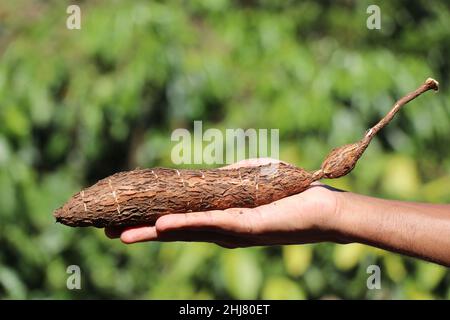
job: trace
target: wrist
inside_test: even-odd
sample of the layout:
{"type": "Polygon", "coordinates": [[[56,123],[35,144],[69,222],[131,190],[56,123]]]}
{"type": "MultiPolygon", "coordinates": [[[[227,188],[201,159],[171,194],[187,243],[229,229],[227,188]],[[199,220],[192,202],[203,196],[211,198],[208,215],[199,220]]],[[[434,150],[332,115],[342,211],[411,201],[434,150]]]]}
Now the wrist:
{"type": "Polygon", "coordinates": [[[313,188],[311,189],[318,193],[315,198],[314,228],[321,236],[321,241],[326,241],[340,243],[347,243],[351,242],[349,235],[347,232],[348,228],[347,226],[348,222],[344,221],[349,217],[345,217],[347,210],[346,205],[347,201],[346,196],[347,192],[335,189],[326,185],[318,185],[319,188],[313,188]]]}
{"type": "Polygon", "coordinates": [[[335,232],[336,242],[341,243],[358,243],[375,244],[381,241],[386,241],[389,236],[393,230],[386,230],[384,223],[387,217],[385,213],[387,210],[392,209],[393,204],[387,204],[382,200],[349,192],[339,192],[336,196],[335,228],[335,232]]]}
{"type": "MultiPolygon", "coordinates": [[[[354,242],[358,242],[357,230],[359,223],[355,220],[358,218],[353,215],[355,208],[349,208],[355,204],[351,199],[352,195],[350,192],[342,191],[334,191],[335,205],[333,214],[330,218],[331,224],[331,228],[330,228],[333,241],[334,242],[342,244],[346,244],[354,242]]],[[[358,213],[360,216],[360,218],[363,213],[361,209],[358,213]]]]}

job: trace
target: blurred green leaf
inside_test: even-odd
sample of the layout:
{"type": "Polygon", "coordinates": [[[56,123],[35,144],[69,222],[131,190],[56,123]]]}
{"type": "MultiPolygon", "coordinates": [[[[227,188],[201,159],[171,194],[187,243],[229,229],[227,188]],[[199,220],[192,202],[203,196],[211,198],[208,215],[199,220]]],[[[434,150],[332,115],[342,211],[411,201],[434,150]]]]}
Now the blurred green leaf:
{"type": "Polygon", "coordinates": [[[427,201],[434,202],[444,202],[450,200],[450,188],[447,187],[450,185],[450,175],[448,176],[441,177],[423,185],[421,193],[427,201]]]}
{"type": "Polygon", "coordinates": [[[448,272],[447,268],[442,266],[431,263],[423,262],[417,262],[417,275],[418,285],[424,289],[430,291],[436,288],[448,272]]]}
{"type": "Polygon", "coordinates": [[[26,298],[26,288],[19,277],[14,270],[4,267],[0,268],[0,285],[6,292],[6,297],[12,299],[22,299],[26,298]]]}
{"type": "Polygon", "coordinates": [[[312,248],[310,245],[292,246],[283,246],[283,259],[287,273],[292,276],[296,277],[300,276],[307,270],[311,263],[312,259],[312,248]]]}
{"type": "Polygon", "coordinates": [[[335,266],[339,269],[345,271],[355,267],[364,254],[364,245],[358,244],[347,244],[345,245],[339,245],[335,246],[333,258],[335,266]]]}
{"type": "Polygon", "coordinates": [[[301,300],[306,299],[306,295],[298,284],[286,278],[280,277],[270,277],[267,281],[263,289],[262,294],[262,299],[275,300],[301,300]]]}
{"type": "Polygon", "coordinates": [[[232,296],[238,299],[253,299],[257,298],[262,279],[262,275],[260,267],[253,252],[242,249],[231,251],[227,251],[222,254],[222,270],[223,276],[227,290],[231,293],[232,296]]]}
{"type": "Polygon", "coordinates": [[[412,198],[419,192],[420,180],[418,173],[416,164],[414,160],[405,156],[395,155],[390,158],[386,165],[382,183],[383,189],[387,194],[403,198],[412,198]]]}
{"type": "Polygon", "coordinates": [[[396,255],[390,254],[392,255],[388,255],[384,256],[383,261],[384,265],[386,269],[386,272],[390,279],[391,279],[396,282],[399,282],[403,280],[407,274],[407,272],[403,262],[402,258],[397,255],[396,255]]]}

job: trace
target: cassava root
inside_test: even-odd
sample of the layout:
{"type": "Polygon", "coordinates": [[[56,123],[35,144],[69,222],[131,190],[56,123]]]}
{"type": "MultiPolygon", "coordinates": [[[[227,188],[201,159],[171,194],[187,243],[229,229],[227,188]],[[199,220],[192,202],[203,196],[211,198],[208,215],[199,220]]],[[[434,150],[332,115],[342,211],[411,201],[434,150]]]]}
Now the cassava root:
{"type": "Polygon", "coordinates": [[[164,168],[142,169],[117,173],[100,181],[76,194],[63,206],[54,212],[56,221],[72,227],[95,226],[95,227],[145,225],[154,224],[158,217],[166,214],[213,210],[221,210],[234,207],[245,207],[250,208],[269,203],[305,190],[315,181],[325,178],[338,178],[350,173],[376,133],[389,123],[402,106],[429,90],[438,90],[438,82],[430,77],[417,89],[396,102],[389,113],[367,132],[360,141],[333,149],[324,160],[320,169],[312,172],[283,163],[273,164],[255,167],[246,167],[237,169],[181,170],[164,168]]]}

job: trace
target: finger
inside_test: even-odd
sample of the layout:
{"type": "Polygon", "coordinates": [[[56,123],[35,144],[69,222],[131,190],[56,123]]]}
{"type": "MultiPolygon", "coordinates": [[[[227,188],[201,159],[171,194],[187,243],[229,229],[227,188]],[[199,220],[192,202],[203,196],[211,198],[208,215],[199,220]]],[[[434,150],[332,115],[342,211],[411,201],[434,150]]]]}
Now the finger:
{"type": "Polygon", "coordinates": [[[220,231],[228,233],[240,233],[245,232],[247,228],[243,223],[240,217],[245,211],[250,209],[244,208],[235,208],[222,211],[218,210],[202,212],[195,212],[183,214],[172,214],[163,216],[157,220],[155,225],[158,232],[166,232],[175,230],[186,229],[209,230],[220,231]]]}
{"type": "Polygon", "coordinates": [[[157,241],[168,242],[180,241],[189,242],[199,242],[218,243],[216,242],[225,243],[229,243],[232,239],[232,237],[228,236],[215,232],[211,231],[197,230],[192,229],[190,230],[177,230],[166,232],[158,233],[157,241]]]}
{"type": "Polygon", "coordinates": [[[297,214],[301,200],[290,197],[265,205],[255,208],[231,208],[224,210],[219,210],[181,214],[174,214],[163,216],[156,221],[156,228],[158,232],[164,232],[187,229],[206,230],[243,236],[246,235],[256,235],[271,231],[281,231],[292,228],[297,227],[299,223],[297,214]],[[281,214],[288,219],[280,219],[281,214]]]}
{"type": "Polygon", "coordinates": [[[154,226],[145,226],[143,227],[134,227],[123,231],[121,238],[122,241],[128,244],[132,243],[148,241],[160,241],[164,242],[181,241],[191,242],[193,241],[210,242],[214,242],[215,240],[226,241],[218,235],[211,232],[188,230],[181,230],[172,231],[164,233],[158,233],[154,226]]]}
{"type": "Polygon", "coordinates": [[[132,227],[125,230],[121,233],[120,238],[123,243],[128,244],[145,241],[151,241],[156,239],[157,238],[157,234],[156,229],[154,226],[142,226],[138,227],[132,227]]]}
{"type": "Polygon", "coordinates": [[[106,227],[104,230],[105,234],[108,238],[113,239],[119,238],[121,234],[124,230],[124,228],[118,227],[106,227]]]}
{"type": "Polygon", "coordinates": [[[123,232],[121,239],[124,243],[129,244],[148,241],[173,242],[179,241],[190,242],[202,242],[213,243],[226,248],[245,247],[251,245],[252,242],[246,243],[244,239],[209,231],[187,230],[181,230],[171,231],[164,233],[159,233],[153,229],[155,227],[139,227],[135,228],[131,228],[123,232]]]}
{"type": "Polygon", "coordinates": [[[179,230],[171,231],[163,233],[158,233],[157,241],[166,242],[175,242],[179,241],[190,242],[200,242],[213,243],[225,248],[230,248],[247,247],[252,246],[259,245],[257,241],[251,237],[242,235],[237,235],[225,234],[221,232],[190,229],[188,230],[179,230]]]}

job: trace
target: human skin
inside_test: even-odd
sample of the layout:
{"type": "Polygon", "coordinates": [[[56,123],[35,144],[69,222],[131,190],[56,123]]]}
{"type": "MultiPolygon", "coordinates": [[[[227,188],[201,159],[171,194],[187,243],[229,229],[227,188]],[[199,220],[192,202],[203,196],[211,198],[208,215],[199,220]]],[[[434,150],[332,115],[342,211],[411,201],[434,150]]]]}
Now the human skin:
{"type": "MultiPolygon", "coordinates": [[[[111,238],[120,238],[122,242],[129,244],[146,241],[187,241],[210,242],[228,248],[256,246],[314,243],[318,242],[355,243],[362,243],[438,263],[450,267],[450,205],[421,203],[381,199],[338,190],[317,182],[308,189],[301,193],[255,208],[234,208],[203,212],[191,212],[183,214],[172,214],[160,217],[154,226],[137,226],[124,229],[106,228],[104,233],[111,238]]],[[[250,159],[228,166],[233,168],[266,164],[277,161],[270,159],[250,159]]]]}

